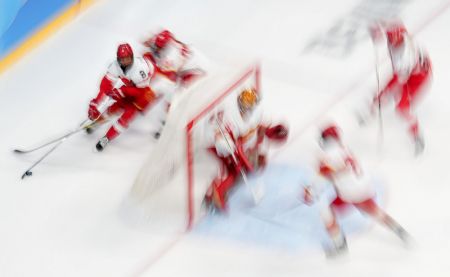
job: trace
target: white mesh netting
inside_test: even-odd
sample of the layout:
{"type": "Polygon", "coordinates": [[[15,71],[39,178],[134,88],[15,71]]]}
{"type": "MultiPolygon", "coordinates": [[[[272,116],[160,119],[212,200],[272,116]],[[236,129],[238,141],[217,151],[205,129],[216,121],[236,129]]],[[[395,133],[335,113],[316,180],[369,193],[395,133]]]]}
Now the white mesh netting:
{"type": "Polygon", "coordinates": [[[210,119],[217,111],[238,112],[236,99],[238,93],[245,88],[254,87],[259,90],[259,65],[253,65],[245,67],[229,69],[223,68],[208,72],[207,76],[197,82],[190,88],[178,94],[173,101],[164,129],[160,138],[146,160],[137,177],[130,192],[130,199],[140,215],[146,222],[176,230],[183,231],[190,228],[202,215],[202,202],[205,194],[213,179],[218,174],[219,164],[217,160],[207,149],[213,144],[214,130],[217,126],[215,121],[210,119]]]}

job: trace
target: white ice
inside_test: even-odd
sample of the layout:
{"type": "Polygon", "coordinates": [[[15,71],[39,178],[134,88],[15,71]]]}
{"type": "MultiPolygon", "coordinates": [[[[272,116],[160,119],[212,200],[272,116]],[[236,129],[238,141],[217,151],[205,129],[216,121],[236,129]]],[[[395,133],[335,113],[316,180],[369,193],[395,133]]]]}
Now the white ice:
{"type": "MultiPolygon", "coordinates": [[[[2,134],[0,140],[0,276],[444,276],[449,276],[448,253],[450,249],[450,207],[447,202],[450,195],[450,175],[447,164],[450,153],[447,144],[450,140],[449,86],[446,82],[450,72],[448,28],[450,21],[449,12],[445,10],[437,16],[432,15],[449,1],[411,1],[401,15],[412,31],[419,30],[415,36],[429,51],[434,67],[434,84],[418,110],[426,141],[425,153],[417,159],[413,157],[413,147],[406,134],[405,128],[390,109],[383,110],[384,138],[379,140],[377,121],[362,129],[357,126],[354,115],[376,88],[373,48],[368,38],[362,40],[348,58],[335,58],[315,52],[302,54],[302,50],[313,36],[323,32],[359,2],[355,0],[281,1],[230,0],[226,1],[157,1],[139,0],[129,1],[101,1],[27,55],[0,77],[0,106],[2,134]],[[154,143],[147,123],[141,118],[102,153],[94,153],[93,148],[104,129],[91,136],[80,134],[69,139],[34,170],[34,175],[24,180],[19,177],[43,152],[20,156],[12,153],[13,148],[31,146],[76,127],[85,118],[88,101],[96,94],[99,80],[113,57],[118,42],[128,41],[138,49],[141,40],[160,26],[168,27],[183,41],[193,45],[217,63],[239,61],[240,57],[258,57],[262,65],[262,85],[267,112],[290,122],[291,134],[288,144],[271,152],[271,162],[305,166],[309,165],[314,154],[317,126],[329,120],[337,121],[343,128],[345,138],[364,164],[385,181],[388,199],[385,207],[415,238],[415,246],[408,250],[390,233],[378,226],[349,238],[350,255],[335,261],[326,260],[320,250],[299,254],[246,245],[241,242],[181,234],[175,237],[140,229],[128,223],[121,214],[120,208],[144,159],[154,143]]],[[[382,80],[386,79],[388,65],[381,64],[382,80]]]]}

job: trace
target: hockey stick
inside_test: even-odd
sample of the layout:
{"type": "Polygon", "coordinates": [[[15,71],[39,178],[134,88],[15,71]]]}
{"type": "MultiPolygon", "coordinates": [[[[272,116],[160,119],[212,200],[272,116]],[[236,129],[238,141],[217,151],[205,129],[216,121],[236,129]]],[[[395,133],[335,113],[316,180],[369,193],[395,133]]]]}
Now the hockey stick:
{"type": "MultiPolygon", "coordinates": [[[[378,143],[378,148],[380,151],[383,143],[384,133],[381,104],[380,78],[379,69],[379,58],[377,45],[377,41],[379,36],[381,32],[381,27],[379,23],[375,22],[376,26],[371,29],[371,37],[373,44],[374,54],[375,64],[374,62],[375,68],[376,79],[377,85],[376,94],[378,105],[378,116],[379,122],[378,143]]],[[[390,50],[389,53],[390,55],[390,50]]]]}
{"type": "Polygon", "coordinates": [[[85,119],[82,123],[79,124],[79,127],[63,135],[49,141],[41,145],[34,148],[28,149],[14,149],[13,152],[16,153],[21,154],[25,154],[30,153],[45,147],[49,145],[57,142],[81,131],[87,129],[96,125],[104,122],[99,122],[99,120],[109,106],[110,105],[115,101],[109,98],[103,103],[99,107],[99,109],[103,110],[101,114],[94,120],[92,120],[89,124],[85,124],[90,121],[89,119],[85,119]]]}
{"type": "Polygon", "coordinates": [[[374,45],[375,65],[375,69],[377,85],[377,92],[378,98],[377,96],[378,106],[378,111],[379,127],[379,131],[378,146],[380,150],[381,148],[383,143],[384,135],[383,121],[381,105],[380,83],[379,70],[379,65],[378,61],[379,61],[378,57],[378,53],[375,43],[374,45]]]}
{"type": "MultiPolygon", "coordinates": [[[[21,177],[21,179],[23,179],[27,176],[32,176],[32,172],[31,170],[36,166],[43,160],[51,153],[68,138],[82,130],[84,130],[95,125],[98,121],[96,120],[90,123],[91,124],[84,125],[68,133],[64,136],[59,138],[58,140],[54,140],[38,148],[39,149],[52,143],[57,142],[55,145],[40,158],[30,167],[25,171],[21,177]]],[[[28,152],[15,152],[18,153],[30,153],[28,152]]]]}
{"type": "MultiPolygon", "coordinates": [[[[32,176],[32,172],[31,169],[32,169],[36,166],[51,153],[68,138],[73,135],[81,131],[100,123],[104,123],[104,121],[99,123],[99,119],[107,112],[107,109],[104,109],[104,110],[96,119],[92,121],[88,124],[83,125],[74,130],[59,138],[59,140],[54,140],[34,150],[36,150],[55,142],[58,142],[40,158],[30,167],[27,169],[21,177],[21,179],[23,179],[27,176],[32,176]]],[[[106,102],[105,107],[106,107],[110,104],[111,104],[112,99],[108,99],[106,102]]],[[[88,119],[84,121],[83,122],[89,121],[88,120],[88,119]]]]}
{"type": "Polygon", "coordinates": [[[13,149],[14,153],[24,154],[33,152],[42,148],[49,145],[59,141],[80,131],[88,128],[92,126],[93,125],[84,126],[85,123],[88,122],[88,119],[87,119],[83,121],[78,128],[71,131],[61,136],[51,140],[41,145],[34,148],[28,149],[13,149]]]}
{"type": "Polygon", "coordinates": [[[21,179],[23,179],[27,176],[32,176],[32,172],[31,169],[32,169],[36,166],[46,157],[52,152],[69,137],[67,136],[65,137],[64,137],[47,152],[38,160],[29,168],[25,171],[21,177],[21,179]]]}
{"type": "Polygon", "coordinates": [[[239,167],[242,178],[244,183],[247,187],[251,193],[255,205],[258,204],[261,199],[262,195],[258,196],[254,189],[253,188],[249,183],[246,175],[242,168],[243,167],[240,167],[237,159],[232,148],[231,144],[227,138],[217,117],[215,117],[219,130],[221,134],[225,140],[230,150],[232,158],[236,166],[239,167]]]}

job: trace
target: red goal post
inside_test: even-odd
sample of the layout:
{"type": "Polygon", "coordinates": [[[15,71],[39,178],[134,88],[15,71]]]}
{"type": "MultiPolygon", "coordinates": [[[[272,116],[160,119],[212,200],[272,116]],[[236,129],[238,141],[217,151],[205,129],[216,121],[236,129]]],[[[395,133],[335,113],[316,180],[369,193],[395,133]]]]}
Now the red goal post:
{"type": "Polygon", "coordinates": [[[239,91],[239,88],[247,83],[246,81],[250,80],[258,93],[260,93],[260,68],[259,64],[255,64],[246,70],[239,79],[238,79],[222,92],[222,93],[195,116],[189,122],[186,127],[186,141],[187,157],[186,162],[188,178],[188,219],[187,230],[191,229],[194,221],[195,215],[193,190],[194,184],[194,151],[192,130],[196,123],[205,117],[227,97],[234,92],[239,91]]]}
{"type": "Polygon", "coordinates": [[[242,90],[253,86],[260,93],[260,67],[257,63],[247,67],[238,66],[217,68],[208,72],[207,76],[199,80],[192,87],[180,92],[174,99],[161,135],[141,169],[132,187],[130,194],[133,205],[138,208],[138,217],[143,218],[147,221],[157,223],[152,226],[178,226],[177,231],[185,231],[191,229],[196,221],[201,218],[203,198],[213,179],[217,175],[219,168],[218,160],[206,150],[213,145],[211,128],[217,128],[216,123],[211,120],[219,110],[227,112],[238,112],[237,97],[242,90]]]}

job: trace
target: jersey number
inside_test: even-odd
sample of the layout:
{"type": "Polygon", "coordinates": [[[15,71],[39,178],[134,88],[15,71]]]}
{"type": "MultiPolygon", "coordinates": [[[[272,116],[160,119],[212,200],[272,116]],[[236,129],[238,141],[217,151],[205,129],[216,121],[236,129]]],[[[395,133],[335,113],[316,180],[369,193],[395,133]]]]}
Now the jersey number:
{"type": "Polygon", "coordinates": [[[146,74],[144,71],[140,71],[140,74],[143,79],[145,79],[147,75],[146,74]]]}

